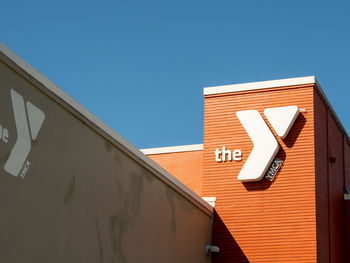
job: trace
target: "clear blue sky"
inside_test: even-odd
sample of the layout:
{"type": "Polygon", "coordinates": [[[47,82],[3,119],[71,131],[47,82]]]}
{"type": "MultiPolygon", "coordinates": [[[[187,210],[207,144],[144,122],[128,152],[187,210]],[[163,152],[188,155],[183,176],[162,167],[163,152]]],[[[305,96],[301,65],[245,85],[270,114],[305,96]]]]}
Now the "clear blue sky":
{"type": "Polygon", "coordinates": [[[208,0],[166,1],[116,0],[110,1],[29,1],[1,0],[0,23],[1,41],[133,144],[142,148],[202,143],[203,133],[203,87],[274,79],[315,75],[346,129],[350,133],[350,82],[348,78],[350,74],[350,1],[295,0],[291,1],[208,0]]]}

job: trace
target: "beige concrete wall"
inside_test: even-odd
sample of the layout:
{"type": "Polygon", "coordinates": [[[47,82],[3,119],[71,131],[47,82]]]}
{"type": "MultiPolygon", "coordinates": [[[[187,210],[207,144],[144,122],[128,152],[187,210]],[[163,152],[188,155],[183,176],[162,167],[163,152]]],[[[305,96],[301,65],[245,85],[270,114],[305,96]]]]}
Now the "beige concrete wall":
{"type": "Polygon", "coordinates": [[[180,186],[169,183],[153,170],[139,162],[130,153],[126,153],[99,133],[89,127],[91,123],[62,107],[59,98],[49,96],[43,92],[44,88],[37,89],[35,78],[31,83],[17,73],[18,68],[6,65],[1,61],[0,66],[0,125],[9,131],[7,142],[0,140],[0,206],[1,210],[0,229],[0,262],[60,262],[71,263],[104,262],[210,262],[210,258],[205,253],[205,246],[210,243],[211,221],[211,212],[186,195],[186,189],[179,191],[180,186]],[[20,170],[24,178],[12,175],[3,169],[18,138],[18,131],[15,122],[11,94],[11,88],[23,97],[24,104],[29,101],[45,114],[45,119],[35,141],[30,139],[31,149],[25,161],[31,163],[20,170]]]}

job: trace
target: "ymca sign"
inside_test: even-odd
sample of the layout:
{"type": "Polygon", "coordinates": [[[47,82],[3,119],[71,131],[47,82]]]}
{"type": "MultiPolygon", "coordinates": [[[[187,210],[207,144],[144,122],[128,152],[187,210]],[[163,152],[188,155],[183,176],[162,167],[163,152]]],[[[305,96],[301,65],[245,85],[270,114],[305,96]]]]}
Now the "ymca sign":
{"type": "MultiPolygon", "coordinates": [[[[259,181],[265,176],[267,179],[272,181],[275,176],[282,165],[283,161],[275,158],[279,150],[279,145],[271,130],[258,111],[254,110],[236,111],[236,115],[253,143],[253,149],[247,159],[238,175],[238,179],[245,182],[259,181]]],[[[275,131],[278,136],[282,139],[286,138],[300,112],[297,106],[292,106],[278,107],[265,109],[264,114],[275,131]]],[[[241,150],[229,151],[225,146],[220,149],[215,149],[215,158],[217,162],[224,162],[227,160],[242,161],[242,154],[241,150]]]]}

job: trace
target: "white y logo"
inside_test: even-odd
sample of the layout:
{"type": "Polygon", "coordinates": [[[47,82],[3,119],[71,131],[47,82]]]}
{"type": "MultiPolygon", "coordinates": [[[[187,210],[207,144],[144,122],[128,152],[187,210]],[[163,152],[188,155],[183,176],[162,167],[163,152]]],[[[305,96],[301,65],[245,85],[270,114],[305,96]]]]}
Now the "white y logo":
{"type": "MultiPolygon", "coordinates": [[[[253,149],[238,176],[238,179],[244,181],[258,181],[262,179],[277,153],[279,149],[279,145],[276,139],[258,111],[254,110],[247,110],[245,111],[240,111],[236,113],[237,116],[253,143],[253,149]]],[[[264,113],[271,125],[279,136],[283,139],[287,136],[299,113],[299,110],[297,106],[288,106],[286,107],[279,107],[266,109],[264,113]]]]}
{"type": "MultiPolygon", "coordinates": [[[[16,142],[4,167],[6,171],[14,176],[18,176],[31,149],[31,137],[34,141],[37,137],[37,136],[45,118],[45,114],[39,109],[30,102],[28,100],[26,103],[26,107],[22,96],[12,89],[11,90],[11,96],[16,127],[17,131],[17,138],[16,142]]],[[[27,160],[27,167],[30,164],[27,160]]]]}

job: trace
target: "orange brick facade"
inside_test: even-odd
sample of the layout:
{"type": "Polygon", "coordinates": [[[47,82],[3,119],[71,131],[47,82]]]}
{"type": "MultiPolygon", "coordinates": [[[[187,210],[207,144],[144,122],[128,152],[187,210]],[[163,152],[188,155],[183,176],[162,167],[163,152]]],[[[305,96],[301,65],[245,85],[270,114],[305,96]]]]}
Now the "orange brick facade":
{"type": "Polygon", "coordinates": [[[260,91],[246,92],[209,96],[205,97],[204,128],[203,181],[203,196],[215,196],[217,199],[215,208],[218,216],[214,221],[213,234],[213,243],[218,245],[222,249],[214,262],[239,262],[243,254],[246,258],[245,262],[316,262],[316,219],[315,206],[314,133],[313,87],[308,86],[296,88],[279,88],[260,91]],[[257,110],[264,117],[263,111],[267,108],[284,106],[295,105],[306,110],[305,114],[301,113],[286,140],[277,139],[281,148],[276,157],[284,159],[284,163],[273,183],[265,180],[255,182],[243,183],[237,180],[237,176],[253,147],[252,142],[236,116],[236,111],[247,110],[257,110]],[[215,149],[225,145],[229,149],[241,149],[243,153],[243,162],[235,162],[217,163],[213,157],[215,149]],[[221,239],[221,233],[215,228],[221,228],[220,224],[224,224],[233,238],[230,242],[221,239]],[[237,246],[232,245],[237,242],[237,246]]]}
{"type": "Polygon", "coordinates": [[[258,89],[254,90],[205,95],[204,100],[204,132],[203,151],[153,155],[149,156],[201,196],[208,197],[216,197],[215,212],[212,231],[212,244],[220,247],[220,253],[212,256],[212,262],[350,262],[349,252],[345,248],[349,245],[349,228],[345,222],[350,218],[348,201],[344,201],[344,188],[346,184],[350,190],[350,148],[347,134],[339,126],[332,111],[314,82],[303,85],[258,89]],[[276,157],[284,161],[282,167],[272,182],[265,179],[255,182],[241,182],[237,177],[253,148],[253,144],[235,113],[244,110],[257,110],[264,119],[278,141],[280,149],[276,157]],[[282,140],[276,133],[264,114],[265,108],[289,106],[296,105],[301,111],[287,137],[282,140]],[[231,150],[240,149],[243,155],[241,161],[233,161],[217,162],[215,158],[215,150],[224,147],[231,150]],[[192,160],[200,161],[201,165],[190,166],[192,160]]]}
{"type": "Polygon", "coordinates": [[[173,175],[200,196],[203,196],[201,187],[202,175],[202,159],[203,151],[191,151],[189,152],[181,152],[161,154],[152,154],[148,155],[151,159],[160,165],[171,174],[173,175]]]}

